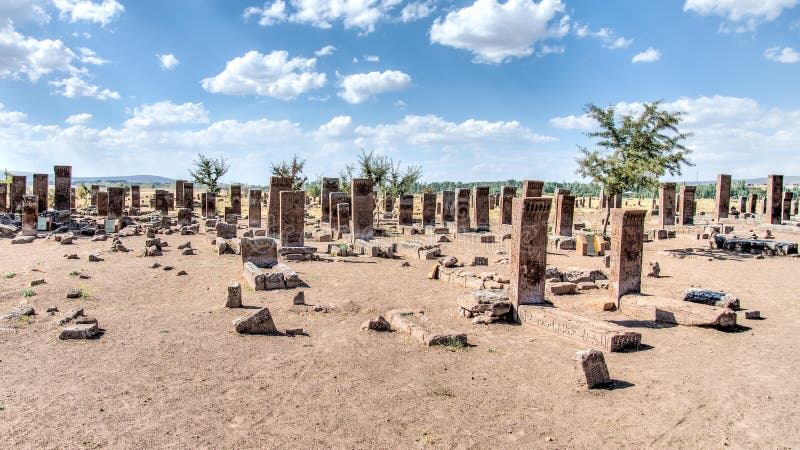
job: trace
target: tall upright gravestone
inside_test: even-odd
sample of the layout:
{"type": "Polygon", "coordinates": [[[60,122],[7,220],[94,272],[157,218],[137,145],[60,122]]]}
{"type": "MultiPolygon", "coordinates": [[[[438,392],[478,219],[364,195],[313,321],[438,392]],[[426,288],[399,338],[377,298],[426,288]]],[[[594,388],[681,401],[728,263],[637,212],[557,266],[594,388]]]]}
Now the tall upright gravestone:
{"type": "Polygon", "coordinates": [[[552,203],[551,198],[537,197],[527,197],[513,199],[513,207],[510,261],[511,266],[510,273],[509,297],[515,309],[520,305],[545,303],[546,254],[548,221],[552,203]]]}
{"type": "Polygon", "coordinates": [[[352,239],[371,240],[374,235],[374,220],[373,216],[374,202],[373,183],[371,179],[352,179],[351,186],[351,216],[352,225],[351,229],[352,239]]]}
{"type": "Polygon", "coordinates": [[[716,209],[715,216],[717,220],[728,217],[730,206],[731,182],[731,175],[724,174],[720,174],[717,176],[716,191],[716,209]]]}
{"type": "Polygon", "coordinates": [[[793,195],[793,192],[786,191],[788,192],[784,192],[782,208],[782,220],[790,220],[792,214],[791,211],[793,195]]]}
{"type": "Polygon", "coordinates": [[[422,193],[422,222],[423,226],[431,226],[435,225],[436,207],[436,193],[422,193]]]}
{"type": "Polygon", "coordinates": [[[441,192],[442,199],[441,214],[441,221],[443,226],[447,222],[453,222],[455,219],[455,191],[445,190],[441,192]]]}
{"type": "Polygon", "coordinates": [[[48,174],[33,174],[33,195],[36,195],[38,198],[38,211],[43,212],[47,211],[48,207],[48,174]]]}
{"type": "Polygon", "coordinates": [[[120,187],[110,187],[107,189],[108,193],[108,211],[107,215],[108,219],[120,219],[123,215],[125,195],[124,189],[120,187]]]}
{"type": "Polygon", "coordinates": [[[100,185],[93,184],[92,186],[91,184],[91,194],[90,205],[92,206],[96,206],[97,204],[97,194],[100,190],[100,185]]]}
{"type": "Polygon", "coordinates": [[[340,233],[350,233],[350,225],[351,215],[350,213],[351,209],[350,204],[346,202],[336,204],[337,210],[337,221],[338,229],[340,233]]]}
{"type": "Polygon", "coordinates": [[[572,232],[574,212],[575,196],[568,194],[559,194],[556,199],[556,206],[555,219],[554,234],[561,236],[571,236],[572,232]]]}
{"type": "Polygon", "coordinates": [[[182,206],[190,210],[194,210],[194,186],[193,182],[185,181],[182,186],[183,190],[182,202],[182,206]]]}
{"type": "Polygon", "coordinates": [[[70,204],[72,177],[71,179],[72,166],[54,166],[55,178],[54,209],[58,211],[70,210],[70,204]]]}
{"type": "Polygon", "coordinates": [[[280,239],[281,247],[300,247],[304,246],[304,221],[305,191],[280,191],[280,239]]]}
{"type": "Polygon", "coordinates": [[[747,212],[751,214],[756,214],[757,210],[757,195],[752,193],[748,195],[748,199],[747,212]]]}
{"type": "Polygon", "coordinates": [[[184,185],[186,182],[186,180],[176,180],[175,197],[175,202],[177,207],[179,208],[184,206],[184,185]]]}
{"type": "Polygon", "coordinates": [[[399,226],[411,226],[413,223],[414,195],[405,194],[405,195],[400,196],[399,202],[398,221],[399,226]]]}
{"type": "Polygon", "coordinates": [[[77,196],[75,187],[71,187],[70,190],[70,208],[75,210],[76,206],[76,202],[77,196]]]}
{"type": "MultiPolygon", "coordinates": [[[[696,186],[692,186],[682,185],[680,191],[681,205],[679,217],[681,225],[694,225],[695,205],[695,198],[696,186]]],[[[742,212],[744,212],[743,208],[742,212]]]]}
{"type": "Polygon", "coordinates": [[[329,196],[331,192],[335,192],[339,191],[339,178],[322,178],[321,195],[322,221],[329,224],[331,212],[329,196]]]}
{"type": "Polygon", "coordinates": [[[106,191],[99,191],[97,194],[97,216],[107,216],[109,207],[109,193],[106,191]]]}
{"type": "Polygon", "coordinates": [[[472,223],[476,231],[487,231],[490,229],[489,218],[489,198],[490,190],[489,186],[475,186],[473,189],[471,202],[472,218],[472,223]]]}
{"type": "Polygon", "coordinates": [[[659,203],[660,211],[659,218],[661,229],[668,225],[675,225],[675,207],[676,183],[669,182],[667,183],[662,183],[659,192],[659,203]]]}
{"type": "Polygon", "coordinates": [[[212,218],[216,217],[216,193],[206,193],[206,218],[212,218]]]}
{"type": "Polygon", "coordinates": [[[513,200],[516,194],[516,187],[508,186],[504,186],[501,188],[500,201],[500,212],[501,218],[500,223],[504,225],[511,225],[512,223],[513,200]]]}
{"type": "Polygon", "coordinates": [[[768,224],[782,224],[783,190],[783,175],[769,175],[767,183],[767,215],[766,219],[768,224]]]}
{"type": "Polygon", "coordinates": [[[154,196],[155,194],[155,207],[156,211],[166,214],[168,213],[168,207],[169,209],[167,194],[166,190],[156,190],[154,196]]]}
{"type": "Polygon", "coordinates": [[[341,225],[339,221],[338,212],[338,206],[340,203],[344,203],[348,202],[349,198],[348,194],[344,192],[332,192],[329,194],[330,216],[330,228],[333,230],[340,230],[341,225]]]}
{"type": "Polygon", "coordinates": [[[38,233],[37,229],[38,221],[38,199],[36,195],[23,195],[22,206],[22,236],[36,236],[38,233]]]}
{"type": "Polygon", "coordinates": [[[273,177],[270,177],[269,195],[267,209],[267,235],[275,238],[279,237],[280,231],[280,192],[285,191],[291,191],[294,181],[292,177],[273,177]]]}
{"type": "Polygon", "coordinates": [[[250,228],[260,228],[262,220],[261,204],[262,200],[262,190],[249,190],[248,203],[248,224],[250,228]]]}
{"type": "Polygon", "coordinates": [[[131,206],[134,208],[139,208],[141,205],[141,195],[140,186],[138,185],[132,185],[131,188],[131,206]]]}
{"type": "Polygon", "coordinates": [[[533,180],[523,180],[522,196],[523,198],[532,197],[542,197],[544,183],[543,181],[533,180]]]}
{"type": "Polygon", "coordinates": [[[8,184],[4,183],[0,183],[0,213],[6,213],[8,206],[8,184]]]}
{"type": "Polygon", "coordinates": [[[26,190],[27,180],[26,176],[20,176],[12,175],[11,190],[10,196],[11,212],[16,213],[22,213],[22,206],[23,198],[26,194],[26,190]]]}
{"type": "Polygon", "coordinates": [[[456,224],[456,232],[470,232],[470,189],[456,189],[456,197],[455,202],[456,216],[455,220],[456,224]]]}
{"type": "Polygon", "coordinates": [[[641,292],[641,279],[644,233],[645,210],[614,209],[612,213],[611,223],[612,233],[610,255],[610,267],[611,293],[616,301],[625,294],[641,292]]]}
{"type": "Polygon", "coordinates": [[[241,185],[231,185],[230,188],[232,214],[241,216],[242,212],[241,185]]]}

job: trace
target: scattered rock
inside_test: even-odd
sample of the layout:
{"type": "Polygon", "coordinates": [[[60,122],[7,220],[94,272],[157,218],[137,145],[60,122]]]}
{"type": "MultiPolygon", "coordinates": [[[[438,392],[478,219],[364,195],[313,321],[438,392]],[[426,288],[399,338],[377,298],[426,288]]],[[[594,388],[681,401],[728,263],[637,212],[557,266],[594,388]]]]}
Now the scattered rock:
{"type": "Polygon", "coordinates": [[[82,294],[82,293],[81,289],[77,289],[73,288],[68,290],[66,296],[66,298],[71,299],[80,298],[82,294]]]}
{"type": "Polygon", "coordinates": [[[18,317],[35,315],[34,307],[26,306],[19,306],[10,309],[6,314],[0,317],[0,319],[18,319],[18,317]]]}
{"type": "Polygon", "coordinates": [[[650,270],[647,274],[647,277],[659,278],[660,276],[660,266],[658,262],[654,261],[653,261],[649,263],[650,270]]]}
{"type": "Polygon", "coordinates": [[[441,258],[440,257],[439,263],[443,266],[447,268],[451,268],[456,266],[458,263],[458,259],[454,256],[449,256],[441,258]]]}
{"type": "Polygon", "coordinates": [[[602,351],[592,349],[584,351],[580,351],[576,353],[576,358],[579,362],[582,370],[585,377],[588,388],[593,388],[609,384],[611,381],[602,351]]]}
{"type": "Polygon", "coordinates": [[[407,261],[403,261],[400,265],[400,267],[409,267],[410,265],[411,264],[407,261]]]}
{"type": "Polygon", "coordinates": [[[30,287],[33,287],[44,284],[47,282],[43,279],[38,279],[36,280],[32,280],[30,283],[30,287]]]}
{"type": "Polygon", "coordinates": [[[58,308],[56,306],[52,306],[47,308],[46,312],[51,313],[53,313],[58,312],[58,308]]]}
{"type": "Polygon", "coordinates": [[[66,315],[59,320],[59,325],[64,325],[74,320],[83,315],[84,311],[83,308],[74,308],[67,312],[66,315]]]}
{"type": "Polygon", "coordinates": [[[427,276],[428,279],[439,279],[440,267],[442,267],[438,264],[434,264],[430,269],[427,276]]]}
{"type": "Polygon", "coordinates": [[[177,272],[176,276],[184,276],[188,275],[186,271],[184,270],[179,270],[181,271],[177,272]]]}
{"type": "Polygon", "coordinates": [[[575,294],[577,285],[571,282],[556,282],[554,283],[549,283],[547,286],[550,291],[552,295],[564,295],[575,294]]]}
{"type": "Polygon", "coordinates": [[[287,329],[285,333],[289,336],[298,336],[303,335],[305,334],[303,328],[295,328],[291,329],[287,329]]]}
{"type": "Polygon", "coordinates": [[[169,265],[167,265],[162,267],[162,270],[166,271],[170,271],[173,270],[173,266],[169,265]]]}
{"type": "Polygon", "coordinates": [[[194,255],[194,252],[192,248],[186,248],[182,250],[182,255],[194,255]]]}
{"type": "Polygon", "coordinates": [[[94,253],[93,253],[89,255],[88,260],[91,262],[100,262],[105,260],[98,255],[94,253]]]}
{"type": "Polygon", "coordinates": [[[234,281],[229,283],[227,293],[227,301],[225,306],[229,308],[240,308],[242,305],[242,292],[240,283],[234,281]]]}
{"type": "Polygon", "coordinates": [[[371,330],[381,332],[387,331],[391,331],[391,326],[387,320],[383,316],[379,316],[374,319],[369,320],[363,323],[361,327],[362,330],[371,330]]]}
{"type": "Polygon", "coordinates": [[[32,243],[36,238],[36,236],[20,236],[16,237],[11,240],[11,244],[25,244],[32,243]]]}
{"type": "Polygon", "coordinates": [[[75,339],[92,339],[98,337],[100,332],[97,322],[90,323],[76,324],[70,327],[63,329],[58,338],[62,340],[75,339]]]}
{"type": "Polygon", "coordinates": [[[155,269],[161,267],[161,264],[157,262],[153,263],[150,267],[151,269],[155,269]]]}
{"type": "Polygon", "coordinates": [[[78,255],[76,254],[68,254],[63,256],[65,257],[63,258],[70,260],[79,259],[78,255]]]}
{"type": "Polygon", "coordinates": [[[301,291],[294,296],[293,301],[293,305],[303,305],[305,304],[305,300],[304,293],[305,292],[301,291]]]}

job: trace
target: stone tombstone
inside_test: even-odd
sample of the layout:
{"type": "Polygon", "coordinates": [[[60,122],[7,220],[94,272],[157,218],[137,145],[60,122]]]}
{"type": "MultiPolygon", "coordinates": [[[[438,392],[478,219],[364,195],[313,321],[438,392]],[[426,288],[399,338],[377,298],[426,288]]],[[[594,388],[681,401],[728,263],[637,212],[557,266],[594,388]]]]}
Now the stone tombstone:
{"type": "Polygon", "coordinates": [[[577,352],[576,357],[580,365],[585,378],[586,384],[590,389],[606,385],[612,382],[608,370],[603,354],[600,350],[590,349],[589,350],[577,352]]]}
{"type": "Polygon", "coordinates": [[[216,193],[206,193],[206,200],[205,204],[206,206],[206,211],[205,218],[212,218],[216,217],[216,193]]]}
{"type": "Polygon", "coordinates": [[[260,268],[270,268],[274,266],[278,263],[277,257],[278,249],[278,244],[277,240],[269,237],[253,237],[255,238],[242,237],[240,240],[240,249],[243,264],[251,263],[260,268]]]}
{"type": "Polygon", "coordinates": [[[661,229],[668,225],[675,225],[675,206],[676,202],[675,198],[676,192],[676,183],[669,182],[667,183],[662,183],[659,190],[659,207],[660,211],[659,218],[661,229]]]}
{"type": "Polygon", "coordinates": [[[54,209],[58,211],[66,210],[70,210],[70,190],[72,182],[71,174],[72,170],[72,166],[54,166],[55,178],[54,209]]]}
{"type": "Polygon", "coordinates": [[[329,194],[330,216],[330,228],[333,230],[340,230],[340,224],[338,216],[338,205],[341,203],[347,203],[349,199],[348,193],[342,192],[332,192],[329,194]]]}
{"type": "Polygon", "coordinates": [[[76,202],[77,198],[76,189],[75,187],[71,187],[70,192],[70,208],[75,210],[76,206],[76,202]]]}
{"type": "Polygon", "coordinates": [[[757,198],[758,198],[756,194],[748,194],[747,212],[751,214],[756,214],[757,208],[757,198]]]}
{"type": "Polygon", "coordinates": [[[321,194],[322,222],[329,223],[331,211],[329,200],[330,201],[329,193],[339,191],[339,178],[322,178],[321,194]]]}
{"type": "Polygon", "coordinates": [[[747,198],[746,196],[742,196],[738,198],[738,200],[737,211],[742,214],[746,212],[747,204],[747,198]]]}
{"type": "Polygon", "coordinates": [[[612,233],[610,255],[610,269],[611,293],[616,301],[625,294],[639,293],[641,289],[641,279],[644,233],[644,223],[647,210],[615,209],[612,213],[611,221],[612,233]]]}
{"type": "Polygon", "coordinates": [[[522,190],[523,198],[532,197],[542,197],[544,183],[543,181],[533,180],[524,180],[522,190]]]}
{"type": "Polygon", "coordinates": [[[800,214],[800,201],[797,199],[793,199],[792,204],[792,210],[791,214],[793,215],[797,215],[800,214]]]}
{"type": "Polygon", "coordinates": [[[26,194],[27,178],[26,176],[22,176],[12,175],[11,190],[10,196],[11,210],[12,213],[22,213],[22,208],[23,198],[26,194]]]}
{"type": "Polygon", "coordinates": [[[344,202],[337,204],[337,219],[338,229],[340,233],[350,233],[350,221],[351,215],[350,213],[351,209],[349,203],[344,202]]]}
{"type": "Polygon", "coordinates": [[[130,187],[131,197],[131,207],[136,208],[141,208],[141,189],[139,185],[133,185],[130,187]]]}
{"type": "Polygon", "coordinates": [[[411,226],[413,223],[414,201],[414,195],[406,194],[399,197],[399,202],[398,221],[398,225],[403,226],[411,226]]]}
{"type": "Polygon", "coordinates": [[[489,198],[490,190],[489,186],[475,186],[473,189],[471,203],[472,220],[473,228],[478,231],[489,231],[490,227],[489,220],[489,198]]]}
{"type": "Polygon", "coordinates": [[[223,215],[224,221],[225,223],[236,225],[238,222],[238,215],[234,214],[233,209],[233,207],[224,207],[223,215]]]}
{"type": "Polygon", "coordinates": [[[106,191],[99,191],[97,194],[97,216],[107,216],[109,209],[109,193],[106,191]]]}
{"type": "Polygon", "coordinates": [[[168,205],[167,192],[164,190],[156,190],[154,196],[155,194],[155,207],[156,211],[166,214],[168,213],[168,205]]]}
{"type": "Polygon", "coordinates": [[[165,196],[166,196],[166,200],[168,211],[176,209],[175,208],[175,193],[166,191],[165,196]]]}
{"type": "Polygon", "coordinates": [[[516,315],[516,307],[525,304],[541,304],[545,302],[546,254],[548,221],[553,199],[541,197],[526,197],[513,199],[513,206],[510,259],[510,275],[509,298],[514,306],[516,315]]]}
{"type": "Polygon", "coordinates": [[[762,214],[766,215],[768,208],[767,209],[768,200],[766,196],[763,196],[761,200],[761,214],[762,214]]]}
{"type": "Polygon", "coordinates": [[[559,236],[572,236],[572,228],[573,226],[575,198],[573,195],[565,194],[560,194],[556,199],[556,205],[554,233],[559,236]]]}
{"type": "Polygon", "coordinates": [[[784,192],[782,208],[782,220],[790,220],[791,214],[791,207],[793,196],[793,192],[787,192],[784,192]]]}
{"type": "Polygon", "coordinates": [[[441,202],[441,221],[443,226],[447,222],[453,222],[455,219],[455,191],[445,190],[441,192],[442,201],[441,202]]]}
{"type": "Polygon", "coordinates": [[[374,235],[374,218],[373,214],[374,204],[374,200],[373,183],[371,179],[363,179],[353,178],[351,184],[351,234],[353,240],[371,240],[374,235]]]}
{"type": "Polygon", "coordinates": [[[36,195],[38,198],[38,211],[44,213],[48,208],[48,174],[33,174],[33,195],[36,195]]]}
{"type": "Polygon", "coordinates": [[[394,207],[394,198],[392,195],[386,194],[384,198],[384,212],[385,212],[389,213],[393,211],[394,207]]]}
{"type": "Polygon", "coordinates": [[[36,236],[38,233],[38,199],[36,195],[24,195],[22,202],[22,211],[21,215],[22,219],[22,236],[36,236]]]}
{"type": "Polygon", "coordinates": [[[715,217],[717,220],[728,217],[730,206],[731,182],[732,180],[731,175],[723,174],[718,174],[716,185],[716,197],[715,202],[716,206],[715,217]]]}
{"type": "Polygon", "coordinates": [[[680,210],[680,225],[694,225],[695,207],[695,198],[696,186],[692,186],[682,185],[680,192],[680,196],[682,204],[680,210]]]}
{"type": "Polygon", "coordinates": [[[183,193],[181,206],[188,209],[193,210],[194,208],[194,183],[186,181],[183,184],[183,193]]]}
{"type": "Polygon", "coordinates": [[[293,181],[293,177],[276,177],[272,176],[270,180],[268,201],[267,210],[267,235],[277,238],[280,234],[280,192],[285,191],[292,191],[293,181]]]}
{"type": "Polygon", "coordinates": [[[455,223],[456,221],[456,232],[470,232],[470,190],[465,188],[456,190],[455,206],[456,212],[455,223]]]}
{"type": "Polygon", "coordinates": [[[767,183],[767,215],[766,219],[768,224],[782,224],[783,190],[783,175],[769,175],[767,183]]]}
{"type": "Polygon", "coordinates": [[[623,199],[622,194],[615,194],[612,198],[612,208],[622,208],[622,201],[623,199]]]}
{"type": "Polygon", "coordinates": [[[500,202],[500,223],[504,225],[511,225],[513,206],[513,199],[516,195],[516,187],[508,186],[501,187],[500,202]]]}
{"type": "Polygon", "coordinates": [[[123,215],[125,195],[124,189],[120,187],[107,187],[108,195],[108,206],[107,219],[120,219],[123,215]]]}
{"type": "Polygon", "coordinates": [[[280,199],[280,241],[281,247],[300,247],[304,246],[304,225],[305,191],[283,191],[279,193],[280,199]]]}
{"type": "Polygon", "coordinates": [[[92,206],[96,206],[97,204],[97,194],[100,190],[100,185],[93,184],[95,185],[91,185],[91,194],[90,205],[92,206]]]}
{"type": "Polygon", "coordinates": [[[190,226],[192,222],[192,210],[184,207],[185,208],[178,208],[177,213],[177,221],[179,226],[190,226]]]}
{"type": "Polygon", "coordinates": [[[435,226],[436,218],[436,197],[437,197],[435,193],[422,193],[422,222],[423,226],[435,226]]]}
{"type": "Polygon", "coordinates": [[[242,212],[241,202],[242,202],[241,196],[241,192],[242,188],[241,185],[230,185],[230,198],[231,202],[232,214],[236,215],[241,216],[242,212]]]}
{"type": "Polygon", "coordinates": [[[186,182],[186,180],[176,180],[175,193],[175,204],[178,208],[183,207],[184,197],[184,185],[186,182]]]}
{"type": "Polygon", "coordinates": [[[6,213],[8,208],[8,184],[4,183],[0,183],[0,213],[6,213]]]}
{"type": "Polygon", "coordinates": [[[201,193],[200,195],[201,211],[201,215],[204,219],[208,217],[207,212],[207,193],[201,193]]]}
{"type": "Polygon", "coordinates": [[[251,189],[249,190],[248,203],[248,224],[250,228],[260,228],[262,220],[261,204],[262,200],[262,190],[251,189]]]}

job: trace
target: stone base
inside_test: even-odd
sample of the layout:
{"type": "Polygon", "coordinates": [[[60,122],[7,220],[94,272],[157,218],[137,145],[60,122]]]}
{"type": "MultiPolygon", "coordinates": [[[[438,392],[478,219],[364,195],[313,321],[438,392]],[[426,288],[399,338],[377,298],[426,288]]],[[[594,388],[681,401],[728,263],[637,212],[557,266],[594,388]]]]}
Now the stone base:
{"type": "Polygon", "coordinates": [[[534,326],[572,339],[607,351],[616,352],[630,350],[637,350],[641,341],[641,334],[602,320],[591,319],[572,313],[552,307],[535,305],[518,305],[517,314],[521,323],[527,326],[534,326]]]}
{"type": "Polygon", "coordinates": [[[421,312],[416,312],[408,310],[392,310],[387,313],[388,319],[393,329],[409,334],[426,346],[445,345],[466,346],[467,342],[467,337],[465,333],[453,331],[437,325],[432,322],[421,312]]]}

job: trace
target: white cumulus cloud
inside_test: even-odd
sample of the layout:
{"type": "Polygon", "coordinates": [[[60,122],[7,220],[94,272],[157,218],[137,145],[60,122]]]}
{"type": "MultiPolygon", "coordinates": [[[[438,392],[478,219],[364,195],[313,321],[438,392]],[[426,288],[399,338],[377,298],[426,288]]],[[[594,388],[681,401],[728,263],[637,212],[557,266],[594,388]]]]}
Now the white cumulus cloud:
{"type": "Polygon", "coordinates": [[[328,80],[324,73],[314,72],[317,59],[297,57],[289,59],[288,51],[274,51],[269,54],[265,55],[255,51],[249,51],[244,55],[228,61],[224,70],[216,76],[203,79],[200,83],[206,91],[213,93],[221,93],[235,95],[254,95],[271,97],[284,100],[290,100],[306,92],[323,87],[328,80]]]}
{"type": "Polygon", "coordinates": [[[483,63],[501,63],[516,58],[533,55],[535,44],[552,37],[561,37],[569,31],[568,17],[563,15],[565,7],[561,0],[541,0],[538,4],[532,0],[509,0],[504,3],[494,0],[476,0],[471,6],[449,12],[444,18],[436,18],[430,30],[430,37],[432,42],[472,52],[475,57],[473,61],[483,63]]]}
{"type": "Polygon", "coordinates": [[[35,82],[44,75],[54,72],[75,72],[76,68],[72,64],[77,57],[75,53],[71,50],[60,40],[44,39],[40,40],[23,35],[14,30],[13,25],[9,24],[0,27],[0,78],[15,77],[24,74],[30,81],[35,82]]]}
{"type": "Polygon", "coordinates": [[[92,84],[81,75],[77,74],[71,76],[71,77],[49,82],[58,89],[54,92],[68,98],[77,98],[82,97],[93,98],[98,100],[119,99],[120,97],[119,93],[92,84]]]}
{"type": "Polygon", "coordinates": [[[580,116],[570,115],[562,117],[554,117],[549,120],[550,125],[556,128],[572,130],[588,130],[596,126],[597,122],[585,114],[580,116]]]}
{"type": "Polygon", "coordinates": [[[390,12],[400,1],[395,0],[276,0],[267,2],[262,6],[251,6],[245,9],[243,14],[243,18],[257,17],[260,25],[268,26],[283,22],[301,23],[324,29],[332,28],[333,22],[341,21],[346,29],[357,29],[366,34],[374,31],[376,24],[380,21],[388,19],[390,12]]]}
{"type": "Polygon", "coordinates": [[[175,104],[169,101],[163,101],[155,103],[143,105],[133,109],[133,117],[127,120],[124,125],[128,128],[159,128],[169,127],[180,124],[204,124],[209,123],[208,111],[204,107],[202,103],[191,103],[175,104]]]}
{"type": "Polygon", "coordinates": [[[162,70],[172,70],[180,64],[180,60],[171,53],[166,54],[156,54],[156,56],[159,60],[162,70]]]}
{"type": "Polygon", "coordinates": [[[97,23],[106,26],[124,11],[124,6],[116,0],[103,0],[98,3],[91,0],[52,0],[55,7],[59,10],[61,18],[72,22],[85,21],[97,23]]]}
{"type": "Polygon", "coordinates": [[[414,1],[407,4],[402,8],[400,15],[400,21],[405,23],[419,20],[428,17],[435,11],[436,7],[433,1],[427,0],[429,1],[414,1]]]}
{"type": "Polygon", "coordinates": [[[724,18],[727,22],[722,23],[719,28],[720,32],[743,32],[754,31],[760,23],[776,20],[785,10],[793,8],[798,4],[800,0],[686,0],[683,7],[684,11],[690,11],[704,16],[713,14],[724,18]]]}
{"type": "Polygon", "coordinates": [[[92,65],[103,65],[109,63],[109,61],[105,59],[101,58],[96,55],[96,52],[88,48],[83,47],[79,49],[81,55],[80,59],[82,63],[92,65]]]}
{"type": "Polygon", "coordinates": [[[797,51],[790,47],[786,47],[782,48],[778,47],[773,47],[765,50],[764,55],[766,59],[773,61],[787,64],[791,64],[795,63],[800,62],[800,55],[797,51]]]}
{"type": "Polygon", "coordinates": [[[316,56],[327,56],[333,54],[337,49],[335,46],[331,45],[327,45],[314,52],[316,56]]]}
{"type": "Polygon", "coordinates": [[[83,125],[89,123],[92,119],[92,114],[86,113],[81,113],[79,114],[71,115],[64,121],[70,125],[83,125]]]}
{"type": "Polygon", "coordinates": [[[412,87],[412,82],[411,77],[404,72],[392,70],[388,70],[383,72],[372,72],[349,75],[344,78],[341,84],[342,90],[338,95],[346,101],[355,104],[361,103],[380,93],[401,91],[412,87]]]}
{"type": "Polygon", "coordinates": [[[647,63],[659,61],[661,57],[661,52],[651,47],[648,48],[648,49],[633,56],[632,63],[647,63]]]}

